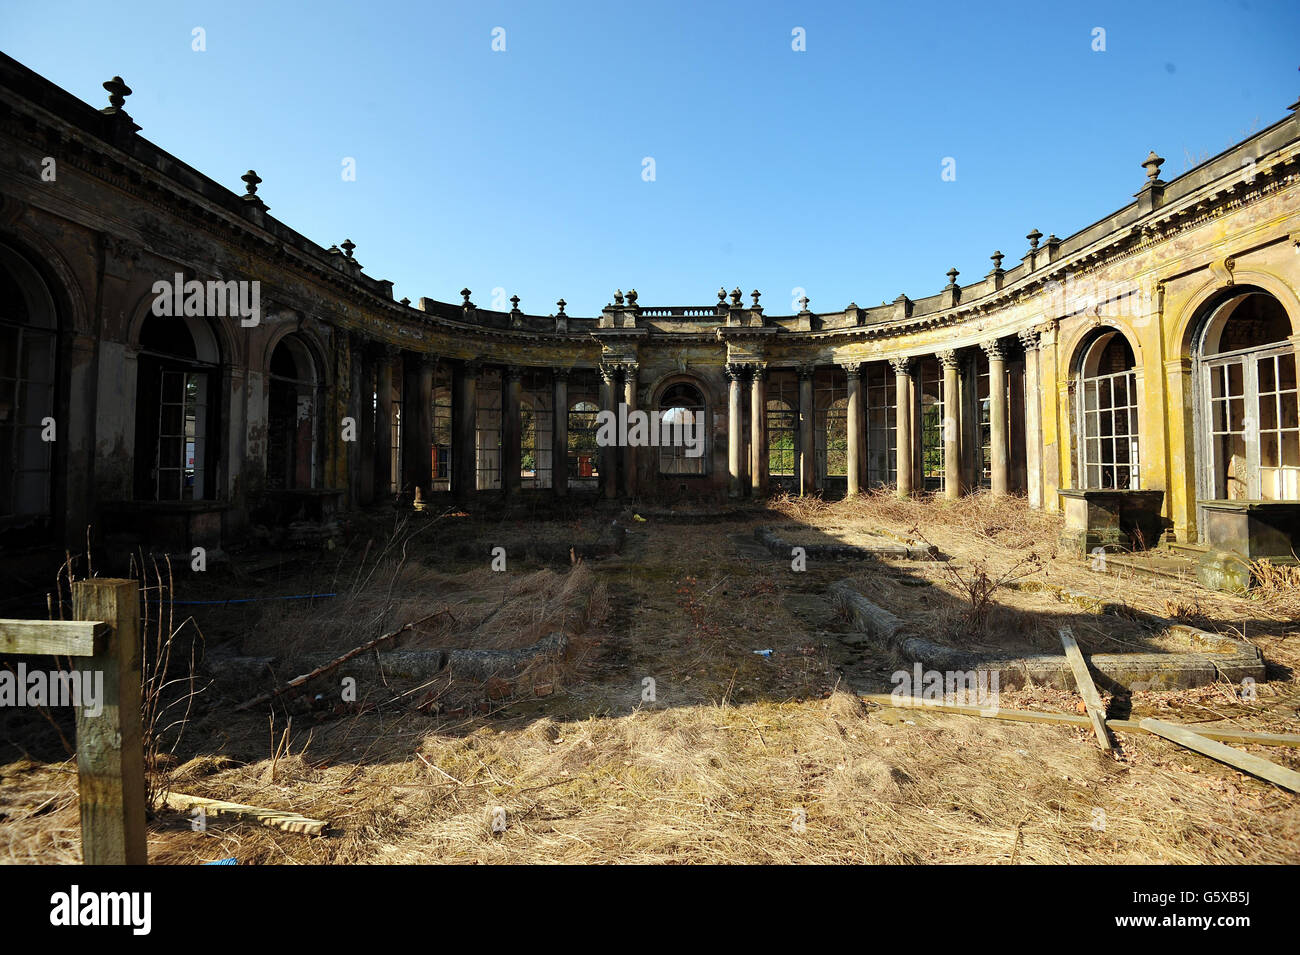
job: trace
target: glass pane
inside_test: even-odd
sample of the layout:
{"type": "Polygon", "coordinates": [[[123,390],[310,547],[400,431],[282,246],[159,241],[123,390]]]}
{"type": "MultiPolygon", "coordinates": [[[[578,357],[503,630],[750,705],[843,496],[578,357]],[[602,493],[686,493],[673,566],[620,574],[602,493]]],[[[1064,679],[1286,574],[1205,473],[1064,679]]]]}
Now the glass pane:
{"type": "Polygon", "coordinates": [[[1273,355],[1258,360],[1257,364],[1259,381],[1258,385],[1260,394],[1274,391],[1276,383],[1276,359],[1273,355]]]}
{"type": "Polygon", "coordinates": [[[1281,434],[1282,457],[1282,464],[1289,468],[1300,467],[1300,431],[1288,431],[1281,434]]]}
{"type": "Polygon", "coordinates": [[[1276,394],[1261,394],[1259,401],[1259,422],[1260,428],[1265,430],[1274,429],[1278,426],[1278,419],[1277,398],[1276,394]]]}
{"type": "Polygon", "coordinates": [[[1279,464],[1279,435],[1275,432],[1263,432],[1260,437],[1260,454],[1261,466],[1266,468],[1275,467],[1279,464]]]}

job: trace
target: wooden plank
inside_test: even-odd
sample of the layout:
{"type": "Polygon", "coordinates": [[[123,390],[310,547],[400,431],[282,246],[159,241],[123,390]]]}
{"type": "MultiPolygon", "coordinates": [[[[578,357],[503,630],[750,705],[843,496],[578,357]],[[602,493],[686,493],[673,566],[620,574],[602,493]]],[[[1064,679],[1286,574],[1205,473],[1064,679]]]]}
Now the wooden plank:
{"type": "MultiPolygon", "coordinates": [[[[935,702],[913,697],[895,697],[890,694],[864,694],[860,697],[866,702],[903,708],[919,708],[954,714],[1012,721],[1088,727],[1092,724],[1089,716],[1000,708],[993,712],[983,707],[935,702]]],[[[1300,735],[1256,732],[1231,728],[1213,728],[1196,725],[1195,733],[1212,740],[1249,744],[1292,747],[1300,747],[1300,735]]],[[[1107,726],[1111,731],[1150,733],[1139,722],[1127,720],[1107,720],[1107,726]]]]}
{"type": "Polygon", "coordinates": [[[92,656],[103,647],[111,628],[107,622],[88,620],[36,620],[0,619],[0,654],[52,654],[72,656],[92,656]]]}
{"type": "Polygon", "coordinates": [[[230,817],[291,832],[296,832],[316,836],[322,835],[329,826],[329,822],[309,818],[293,813],[271,810],[235,803],[176,793],[168,793],[163,800],[168,807],[180,811],[187,812],[200,807],[206,815],[230,817]]]}
{"type": "Polygon", "coordinates": [[[1259,756],[1220,743],[1193,732],[1183,727],[1147,717],[1141,721],[1141,726],[1148,731],[1201,754],[1268,781],[1292,792],[1300,792],[1300,773],[1281,766],[1259,756]]]}
{"type": "Polygon", "coordinates": [[[1078,645],[1069,628],[1064,628],[1059,633],[1067,660],[1074,675],[1079,693],[1083,699],[1090,720],[1101,749],[1106,752],[1112,752],[1114,747],[1107,732],[1105,710],[1078,645]]]}
{"type": "Polygon", "coordinates": [[[72,583],[74,617],[85,620],[107,620],[113,625],[103,648],[94,655],[78,659],[79,671],[93,675],[102,674],[103,706],[98,716],[90,717],[84,708],[76,713],[80,813],[82,830],[83,861],[89,865],[146,864],[145,791],[141,720],[142,651],[140,629],[139,582],[134,580],[96,578],[72,583]]]}

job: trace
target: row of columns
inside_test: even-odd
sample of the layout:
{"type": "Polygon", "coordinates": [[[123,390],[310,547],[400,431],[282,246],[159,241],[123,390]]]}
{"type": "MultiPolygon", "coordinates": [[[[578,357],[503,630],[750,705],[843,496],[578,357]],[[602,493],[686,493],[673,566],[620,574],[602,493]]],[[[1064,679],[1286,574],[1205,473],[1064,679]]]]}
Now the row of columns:
{"type": "MultiPolygon", "coordinates": [[[[961,473],[963,424],[974,410],[965,407],[960,375],[961,362],[956,350],[942,350],[935,355],[943,370],[944,388],[944,416],[941,422],[944,464],[944,497],[955,500],[962,494],[961,473]]],[[[1004,496],[1009,492],[1010,472],[1008,397],[1005,350],[1000,340],[980,344],[988,358],[989,369],[991,493],[995,496],[1004,496]]],[[[914,421],[915,361],[912,357],[890,359],[895,375],[897,450],[897,493],[902,497],[914,494],[919,433],[918,423],[914,421]]],[[[853,410],[854,380],[858,375],[858,366],[851,366],[849,392],[850,396],[849,425],[850,465],[849,494],[859,491],[853,468],[854,425],[857,420],[853,410]]]]}
{"type": "MultiPolygon", "coordinates": [[[[728,449],[729,497],[764,496],[769,484],[766,386],[767,368],[763,362],[731,362],[724,367],[728,378],[728,449]],[[750,428],[744,430],[746,399],[750,428]]],[[[395,346],[381,345],[364,349],[361,367],[355,379],[361,396],[376,394],[375,415],[359,410],[361,458],[358,474],[358,496],[363,504],[383,495],[392,486],[394,362],[401,353],[395,346]]],[[[432,399],[435,360],[429,356],[408,354],[403,364],[403,393],[413,397],[404,416],[401,485],[428,489],[432,482],[431,451],[433,440],[432,399]]],[[[483,363],[471,359],[453,367],[452,487],[461,498],[477,486],[477,433],[478,381],[483,363]]],[[[916,491],[919,426],[915,419],[915,357],[890,359],[895,375],[897,471],[897,494],[907,497],[916,491]]],[[[959,357],[954,350],[935,353],[943,369],[945,402],[943,423],[944,496],[956,499],[961,493],[961,422],[972,412],[963,407],[959,357]]],[[[1009,487],[1008,416],[1005,351],[999,341],[981,345],[988,356],[990,379],[991,487],[994,496],[1006,495],[1009,487]]],[[[507,366],[502,377],[501,484],[506,497],[520,492],[522,367],[507,366]]],[[[847,380],[847,493],[852,496],[861,492],[866,409],[861,362],[842,363],[847,380]]],[[[813,494],[816,480],[814,380],[815,365],[798,368],[798,420],[796,457],[800,494],[813,494]]],[[[568,369],[553,370],[552,485],[557,497],[567,494],[568,425],[568,369]]],[[[597,451],[604,497],[634,497],[637,489],[637,460],[635,447],[605,446],[597,451]]],[[[633,361],[600,364],[599,407],[616,414],[620,398],[630,412],[636,409],[638,365],[633,361]]]]}

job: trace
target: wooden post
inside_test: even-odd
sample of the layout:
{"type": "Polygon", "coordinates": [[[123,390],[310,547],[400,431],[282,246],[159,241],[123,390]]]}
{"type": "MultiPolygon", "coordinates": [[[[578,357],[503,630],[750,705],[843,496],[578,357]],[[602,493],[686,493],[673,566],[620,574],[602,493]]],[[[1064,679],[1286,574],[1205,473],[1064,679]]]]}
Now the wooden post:
{"type": "Polygon", "coordinates": [[[138,580],[96,578],[72,583],[74,617],[81,620],[107,621],[113,629],[103,647],[94,656],[77,658],[78,668],[95,679],[94,674],[103,673],[103,708],[97,717],[87,716],[83,708],[77,711],[76,723],[83,862],[89,865],[146,864],[145,791],[141,721],[142,656],[138,580]]]}

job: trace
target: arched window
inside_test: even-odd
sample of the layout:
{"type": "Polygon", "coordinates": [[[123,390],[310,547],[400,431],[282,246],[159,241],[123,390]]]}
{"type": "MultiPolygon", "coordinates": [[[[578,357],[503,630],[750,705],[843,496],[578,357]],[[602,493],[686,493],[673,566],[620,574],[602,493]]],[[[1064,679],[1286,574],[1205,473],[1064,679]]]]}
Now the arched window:
{"type": "Polygon", "coordinates": [[[599,479],[599,459],[597,438],[599,406],[590,400],[578,400],[571,403],[568,414],[568,487],[596,487],[599,479]]]}
{"type": "Polygon", "coordinates": [[[1300,500],[1300,416],[1297,409],[1296,349],[1288,340],[1293,328],[1282,304],[1268,293],[1245,289],[1229,296],[1212,310],[1205,324],[1198,353],[1201,371],[1204,444],[1208,452],[1208,468],[1199,469],[1201,498],[1212,500],[1300,500]]]}
{"type": "Polygon", "coordinates": [[[795,477],[795,449],[797,434],[797,412],[790,402],[782,398],[769,398],[767,402],[767,424],[769,476],[791,478],[795,477]]]}
{"type": "Polygon", "coordinates": [[[306,342],[296,334],[289,334],[277,344],[271,356],[268,381],[267,488],[273,490],[306,489],[319,487],[320,460],[318,434],[321,385],[316,363],[306,342]]]}
{"type": "Polygon", "coordinates": [[[658,422],[660,446],[659,455],[659,473],[666,475],[704,475],[708,473],[705,451],[705,404],[701,392],[690,383],[680,382],[667,387],[659,399],[658,422]]]}
{"type": "Polygon", "coordinates": [[[57,327],[52,299],[36,274],[19,256],[0,248],[0,532],[23,527],[48,527],[52,516],[51,499],[52,442],[43,438],[47,420],[56,417],[55,400],[57,327]]]}
{"type": "Polygon", "coordinates": [[[216,456],[213,437],[220,433],[216,423],[219,354],[212,329],[201,318],[147,316],[141,329],[137,386],[135,461],[135,491],[137,500],[184,501],[216,498],[216,456]]]}
{"type": "Polygon", "coordinates": [[[1139,455],[1139,402],[1134,354],[1124,335],[1113,329],[1101,331],[1081,352],[1077,374],[1076,398],[1078,435],[1082,438],[1077,447],[1079,479],[1078,486],[1087,489],[1135,490],[1140,488],[1139,455]]]}

